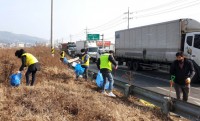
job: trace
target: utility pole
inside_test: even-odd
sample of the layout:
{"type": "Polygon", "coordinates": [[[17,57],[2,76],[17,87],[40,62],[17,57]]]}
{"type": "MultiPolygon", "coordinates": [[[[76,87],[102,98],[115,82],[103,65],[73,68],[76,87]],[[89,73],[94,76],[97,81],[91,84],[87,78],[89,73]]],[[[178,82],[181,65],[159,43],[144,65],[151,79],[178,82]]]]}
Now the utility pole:
{"type": "Polygon", "coordinates": [[[129,28],[129,6],[128,8],[128,30],[129,28]]]}
{"type": "Polygon", "coordinates": [[[101,35],[102,37],[101,41],[102,39],[102,49],[104,49],[104,34],[101,35]]]}
{"type": "Polygon", "coordinates": [[[54,57],[54,51],[55,53],[54,47],[53,34],[53,0],[51,0],[51,33],[50,37],[51,43],[51,49],[52,57],[54,57]]]}
{"type": "Polygon", "coordinates": [[[130,18],[130,14],[133,14],[131,13],[133,12],[130,13],[129,10],[129,6],[128,8],[128,12],[123,13],[126,14],[128,14],[128,19],[127,17],[128,21],[128,30],[129,28],[129,20],[133,18],[130,18]]]}
{"type": "Polygon", "coordinates": [[[86,32],[86,42],[88,40],[87,33],[88,35],[88,30],[86,26],[85,32],[86,30],[85,34],[86,32]]]}
{"type": "Polygon", "coordinates": [[[70,33],[70,43],[72,40],[72,35],[70,33]]]}

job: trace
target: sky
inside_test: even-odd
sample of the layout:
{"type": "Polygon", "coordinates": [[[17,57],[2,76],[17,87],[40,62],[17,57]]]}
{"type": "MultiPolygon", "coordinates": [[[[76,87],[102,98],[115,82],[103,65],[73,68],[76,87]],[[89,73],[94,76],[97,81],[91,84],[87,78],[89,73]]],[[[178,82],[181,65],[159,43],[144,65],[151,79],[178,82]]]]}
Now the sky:
{"type": "MultiPolygon", "coordinates": [[[[129,28],[141,26],[173,20],[177,19],[186,18],[191,18],[200,21],[200,0],[134,0],[53,0],[53,40],[56,42],[63,42],[85,40],[86,38],[86,34],[97,34],[104,35],[104,40],[114,42],[115,31],[126,29],[128,28],[128,16],[127,12],[129,7],[129,28]]],[[[0,31],[7,31],[18,34],[24,34],[28,35],[42,38],[46,39],[50,41],[51,15],[51,0],[0,0],[0,31]]]]}

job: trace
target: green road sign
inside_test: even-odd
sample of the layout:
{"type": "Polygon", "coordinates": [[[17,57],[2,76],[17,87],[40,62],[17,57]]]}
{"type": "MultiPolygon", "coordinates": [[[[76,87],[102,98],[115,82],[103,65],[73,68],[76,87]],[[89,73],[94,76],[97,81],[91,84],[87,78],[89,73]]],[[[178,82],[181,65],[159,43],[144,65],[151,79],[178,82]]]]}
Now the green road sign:
{"type": "Polygon", "coordinates": [[[87,40],[100,40],[100,35],[98,34],[87,34],[87,40]]]}

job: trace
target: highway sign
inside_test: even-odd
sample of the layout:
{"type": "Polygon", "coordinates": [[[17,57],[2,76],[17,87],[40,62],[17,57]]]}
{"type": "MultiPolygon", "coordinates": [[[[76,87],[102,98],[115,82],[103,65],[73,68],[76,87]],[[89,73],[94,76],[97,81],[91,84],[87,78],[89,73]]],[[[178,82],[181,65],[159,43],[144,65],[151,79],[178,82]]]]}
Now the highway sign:
{"type": "Polygon", "coordinates": [[[100,40],[100,35],[98,34],[87,34],[87,40],[100,40]]]}

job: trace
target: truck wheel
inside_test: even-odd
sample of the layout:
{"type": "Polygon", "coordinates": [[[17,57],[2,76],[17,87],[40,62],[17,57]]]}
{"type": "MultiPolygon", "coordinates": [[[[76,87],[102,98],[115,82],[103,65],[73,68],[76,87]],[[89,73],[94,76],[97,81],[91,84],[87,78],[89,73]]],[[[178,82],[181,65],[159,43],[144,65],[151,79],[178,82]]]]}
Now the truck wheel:
{"type": "Polygon", "coordinates": [[[132,70],[133,69],[133,65],[131,61],[128,61],[127,65],[129,70],[132,70]]]}
{"type": "Polygon", "coordinates": [[[139,63],[137,62],[133,62],[132,67],[133,65],[133,70],[136,71],[140,70],[139,63]]]}
{"type": "Polygon", "coordinates": [[[123,61],[118,61],[118,65],[123,65],[123,61]]]}

